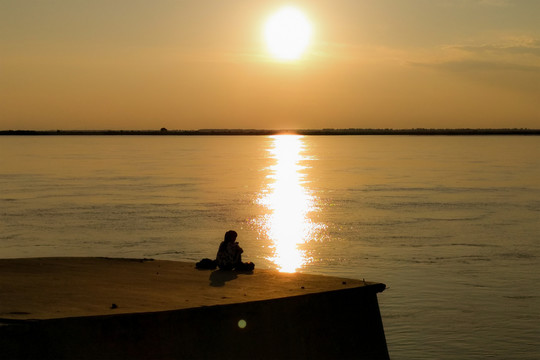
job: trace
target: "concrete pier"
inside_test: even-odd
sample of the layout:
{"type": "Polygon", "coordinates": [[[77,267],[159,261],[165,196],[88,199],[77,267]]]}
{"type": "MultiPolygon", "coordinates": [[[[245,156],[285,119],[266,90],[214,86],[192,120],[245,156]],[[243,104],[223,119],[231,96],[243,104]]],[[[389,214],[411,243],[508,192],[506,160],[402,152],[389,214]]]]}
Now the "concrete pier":
{"type": "Polygon", "coordinates": [[[289,274],[257,269],[252,274],[211,270],[196,270],[193,263],[137,259],[79,258],[41,258],[37,259],[0,259],[0,352],[5,359],[33,358],[48,359],[215,359],[332,359],[336,358],[375,359],[388,359],[388,352],[376,294],[386,289],[384,284],[305,274],[289,274]]]}

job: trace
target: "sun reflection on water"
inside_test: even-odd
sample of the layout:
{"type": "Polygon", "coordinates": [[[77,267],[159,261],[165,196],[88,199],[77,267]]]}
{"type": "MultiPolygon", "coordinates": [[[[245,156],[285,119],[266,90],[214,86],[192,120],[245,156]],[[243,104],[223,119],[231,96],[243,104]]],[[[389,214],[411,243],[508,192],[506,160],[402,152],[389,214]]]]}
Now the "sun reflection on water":
{"type": "Polygon", "coordinates": [[[304,164],[308,158],[304,154],[304,144],[302,136],[294,135],[277,135],[272,137],[274,146],[268,151],[276,163],[269,168],[271,173],[268,188],[263,191],[259,199],[259,204],[263,205],[269,212],[263,219],[260,230],[271,242],[274,251],[269,260],[275,263],[280,271],[287,272],[293,272],[312,261],[309,255],[299,246],[317,238],[317,234],[325,225],[314,223],[308,215],[316,210],[316,200],[306,186],[307,182],[305,171],[308,167],[304,164]]]}

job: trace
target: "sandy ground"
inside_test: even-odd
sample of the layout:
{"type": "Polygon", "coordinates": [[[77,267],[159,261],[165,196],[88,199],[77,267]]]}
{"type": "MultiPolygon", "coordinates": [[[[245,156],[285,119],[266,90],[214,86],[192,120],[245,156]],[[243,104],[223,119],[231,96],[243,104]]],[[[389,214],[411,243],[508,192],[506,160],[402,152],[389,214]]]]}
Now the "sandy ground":
{"type": "Polygon", "coordinates": [[[197,270],[194,263],[154,260],[95,258],[31,258],[27,259],[0,259],[0,322],[19,319],[44,319],[172,310],[270,299],[372,285],[363,281],[297,273],[290,274],[258,269],[251,273],[228,272],[216,270],[197,270]]]}

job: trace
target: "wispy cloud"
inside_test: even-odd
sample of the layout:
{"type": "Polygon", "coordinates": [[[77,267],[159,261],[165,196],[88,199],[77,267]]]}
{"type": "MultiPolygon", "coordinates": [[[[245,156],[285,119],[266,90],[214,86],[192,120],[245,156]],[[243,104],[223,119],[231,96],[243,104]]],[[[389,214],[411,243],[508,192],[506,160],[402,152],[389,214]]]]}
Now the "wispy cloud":
{"type": "Polygon", "coordinates": [[[438,0],[439,5],[447,7],[464,7],[479,6],[502,7],[509,7],[514,5],[513,0],[438,0]]]}
{"type": "Polygon", "coordinates": [[[412,60],[411,64],[437,67],[443,69],[457,71],[464,71],[468,70],[475,71],[483,70],[496,71],[505,71],[512,70],[519,71],[536,72],[540,71],[540,39],[527,36],[518,36],[497,39],[489,42],[469,41],[468,43],[456,44],[442,46],[436,55],[419,60],[412,60]]]}
{"type": "Polygon", "coordinates": [[[477,72],[482,71],[486,72],[501,71],[509,71],[532,72],[540,74],[540,66],[519,64],[506,62],[483,61],[467,59],[461,60],[445,61],[437,63],[411,63],[412,65],[423,66],[428,66],[451,71],[460,72],[477,72]]]}
{"type": "Polygon", "coordinates": [[[492,6],[501,7],[505,7],[513,5],[511,0],[477,0],[477,2],[481,5],[492,6]]]}
{"type": "Polygon", "coordinates": [[[447,47],[473,54],[512,55],[529,55],[540,56],[540,39],[528,37],[508,37],[497,42],[478,44],[452,45],[447,47]]]}
{"type": "Polygon", "coordinates": [[[517,91],[522,94],[528,94],[528,96],[538,96],[540,92],[540,39],[522,36],[518,37],[500,39],[491,43],[463,44],[450,45],[442,47],[438,55],[410,61],[409,65],[438,71],[479,83],[484,83],[493,88],[502,88],[506,91],[517,91]]]}

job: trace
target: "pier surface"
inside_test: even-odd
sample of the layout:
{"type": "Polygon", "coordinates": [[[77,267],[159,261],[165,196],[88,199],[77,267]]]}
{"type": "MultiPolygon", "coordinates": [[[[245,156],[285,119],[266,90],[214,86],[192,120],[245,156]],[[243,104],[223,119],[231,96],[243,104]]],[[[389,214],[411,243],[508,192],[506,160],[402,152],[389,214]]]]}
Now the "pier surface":
{"type": "Polygon", "coordinates": [[[281,357],[330,358],[334,356],[360,355],[359,348],[371,358],[388,358],[376,294],[384,290],[384,284],[363,281],[297,273],[290,274],[258,269],[251,273],[214,270],[197,270],[193,263],[144,259],[77,258],[0,259],[0,350],[14,358],[27,358],[38,354],[43,358],[65,357],[140,358],[212,358],[225,351],[225,358],[272,358],[281,357]]]}

